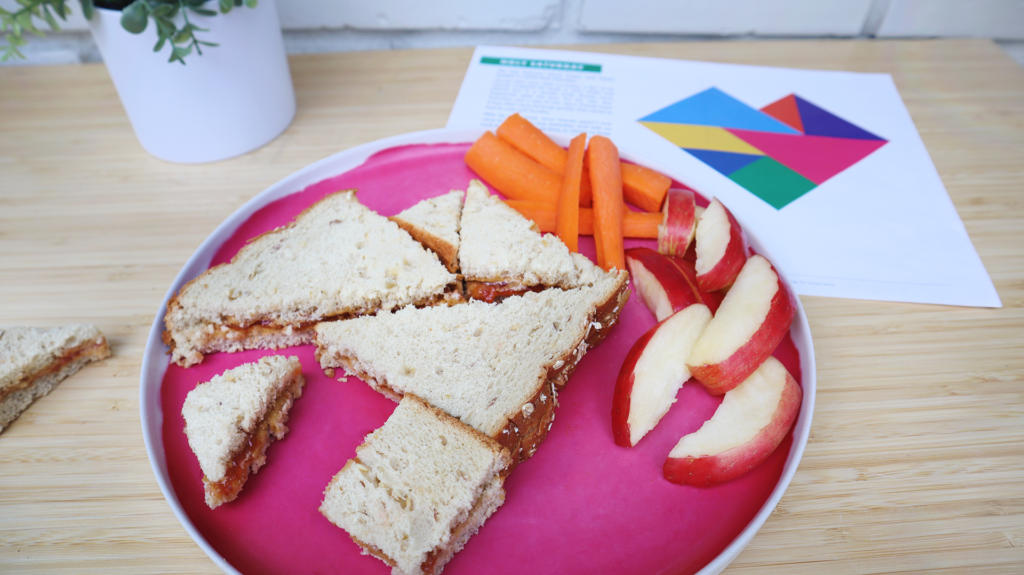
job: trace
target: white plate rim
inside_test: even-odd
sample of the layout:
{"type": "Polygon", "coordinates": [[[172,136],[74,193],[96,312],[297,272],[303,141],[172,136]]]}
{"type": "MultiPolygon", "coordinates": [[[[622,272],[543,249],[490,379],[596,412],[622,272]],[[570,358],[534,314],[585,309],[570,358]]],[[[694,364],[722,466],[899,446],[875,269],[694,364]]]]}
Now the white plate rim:
{"type": "MultiPolygon", "coordinates": [[[[363,144],[334,154],[290,174],[253,197],[221,223],[200,245],[181,269],[165,295],[151,326],[144,353],[140,378],[140,416],[146,452],[161,491],[181,525],[213,562],[227,574],[242,575],[207,542],[184,511],[170,483],[161,433],[163,421],[160,390],[168,364],[169,348],[161,341],[167,301],[186,283],[207,269],[218,248],[254,213],[271,202],[323,180],[346,172],[362,164],[375,153],[399,146],[425,144],[470,143],[485,133],[483,129],[451,129],[442,128],[398,135],[363,144]]],[[[796,315],[789,334],[800,353],[803,400],[798,419],[793,431],[793,441],[779,481],[758,513],[728,546],[699,571],[696,575],[716,575],[732,562],[748,544],[778,504],[793,478],[809,438],[816,392],[816,368],[813,345],[806,313],[799,298],[794,296],[796,315]]],[[[662,172],[680,182],[687,181],[675,170],[649,161],[627,150],[620,150],[621,157],[662,172]]],[[[774,259],[759,241],[752,229],[741,222],[751,247],[770,260],[774,259]]],[[[567,145],[571,138],[557,135],[552,138],[561,145],[567,145]]],[[[789,284],[781,270],[779,275],[789,284]]]]}

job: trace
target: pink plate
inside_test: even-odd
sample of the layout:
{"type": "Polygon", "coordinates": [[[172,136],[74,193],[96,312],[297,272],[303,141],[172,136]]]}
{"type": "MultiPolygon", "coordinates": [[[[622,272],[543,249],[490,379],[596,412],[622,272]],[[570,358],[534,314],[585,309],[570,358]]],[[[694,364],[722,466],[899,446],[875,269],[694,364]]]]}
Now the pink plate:
{"type": "MultiPolygon", "coordinates": [[[[793,329],[776,354],[804,387],[804,403],[793,431],[765,463],[736,480],[709,489],[671,484],[662,477],[662,464],[680,436],[698,429],[721,402],[691,380],[683,387],[672,410],[639,445],[629,450],[614,445],[611,429],[611,402],[616,375],[629,348],[656,320],[634,293],[608,339],[587,354],[561,395],[553,429],[535,456],[517,468],[506,481],[506,502],[445,568],[445,575],[507,573],[717,573],[739,554],[776,505],[794,473],[807,440],[814,399],[814,358],[806,318],[800,303],[793,329]]],[[[390,568],[377,559],[363,555],[347,534],[320,515],[318,508],[326,484],[353,454],[365,435],[383,424],[396,405],[354,377],[341,382],[325,377],[314,358],[312,345],[285,350],[209,355],[201,365],[186,369],[168,363],[167,349],[160,341],[165,306],[155,318],[145,354],[141,385],[142,417],[146,444],[157,479],[171,507],[199,546],[226,572],[250,574],[299,573],[343,573],[390,574],[390,568]],[[211,511],[204,503],[200,466],[186,443],[181,409],[185,396],[196,385],[232,367],[277,353],[299,356],[307,382],[304,393],[291,410],[289,435],[269,448],[267,465],[248,480],[238,500],[211,511]]],[[[463,164],[462,155],[481,131],[434,130],[387,139],[337,154],[290,176],[257,196],[221,225],[189,260],[168,292],[165,303],[183,284],[211,266],[228,261],[248,239],[289,222],[297,213],[329,192],[357,187],[360,201],[382,215],[391,216],[422,199],[465,187],[475,175],[463,164]]],[[[590,238],[581,238],[581,252],[593,258],[595,248],[590,238]]],[[[748,227],[752,247],[770,258],[748,227]]],[[[627,246],[655,246],[655,241],[627,241],[627,246]]]]}

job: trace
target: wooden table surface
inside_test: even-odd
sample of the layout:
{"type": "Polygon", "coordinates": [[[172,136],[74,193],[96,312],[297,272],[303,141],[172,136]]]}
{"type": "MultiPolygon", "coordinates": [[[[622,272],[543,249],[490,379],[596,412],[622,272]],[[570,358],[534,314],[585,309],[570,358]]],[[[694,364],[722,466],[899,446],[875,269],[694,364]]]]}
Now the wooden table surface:
{"type": "MultiPolygon", "coordinates": [[[[140,149],[103,65],[0,68],[0,324],[51,326],[67,322],[94,322],[109,336],[114,357],[83,370],[30,408],[0,436],[0,572],[67,573],[216,573],[217,568],[188,536],[159,491],[144,449],[139,416],[139,375],[147,333],[168,287],[187,258],[221,221],[258,192],[303,166],[339,151],[386,136],[444,126],[473,50],[464,48],[294,56],[290,59],[299,108],[294,122],[282,136],[249,155],[208,165],[182,166],[158,161],[140,149]]],[[[847,574],[890,573],[1024,573],[1024,71],[989,40],[955,41],[800,41],[572,46],[568,49],[775,66],[891,73],[1005,306],[1000,310],[803,297],[816,347],[818,391],[810,442],[793,481],[776,511],[726,573],[847,574]]]]}

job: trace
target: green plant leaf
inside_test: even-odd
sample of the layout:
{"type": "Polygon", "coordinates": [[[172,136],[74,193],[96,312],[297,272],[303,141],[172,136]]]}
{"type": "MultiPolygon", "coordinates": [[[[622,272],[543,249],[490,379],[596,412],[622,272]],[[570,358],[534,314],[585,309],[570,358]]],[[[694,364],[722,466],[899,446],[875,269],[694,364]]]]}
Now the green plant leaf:
{"type": "Polygon", "coordinates": [[[222,14],[225,14],[230,12],[234,5],[233,0],[218,0],[219,9],[222,14]]]}
{"type": "Polygon", "coordinates": [[[93,13],[94,5],[93,0],[80,0],[80,2],[85,18],[91,20],[93,13]]]}
{"type": "Polygon", "coordinates": [[[122,27],[127,31],[133,34],[140,34],[146,29],[148,21],[148,7],[143,0],[135,0],[122,11],[121,22],[122,27]]]}
{"type": "Polygon", "coordinates": [[[175,7],[170,4],[162,3],[155,7],[151,9],[151,12],[154,17],[163,18],[170,18],[173,12],[175,12],[175,7]]]}
{"type": "Polygon", "coordinates": [[[154,52],[158,52],[161,50],[165,43],[167,39],[166,37],[160,37],[153,50],[154,52]]]}
{"type": "Polygon", "coordinates": [[[216,16],[217,12],[205,8],[197,7],[192,7],[191,10],[196,13],[205,16],[216,16]]]}
{"type": "Polygon", "coordinates": [[[47,7],[43,4],[42,11],[45,20],[52,30],[58,32],[60,31],[60,27],[58,23],[53,15],[47,7]]]}
{"type": "Polygon", "coordinates": [[[184,66],[184,57],[188,55],[192,52],[192,46],[185,47],[173,46],[172,53],[169,62],[180,61],[184,66]]]}
{"type": "Polygon", "coordinates": [[[256,7],[257,5],[257,0],[244,0],[247,7],[251,9],[256,7]]]}

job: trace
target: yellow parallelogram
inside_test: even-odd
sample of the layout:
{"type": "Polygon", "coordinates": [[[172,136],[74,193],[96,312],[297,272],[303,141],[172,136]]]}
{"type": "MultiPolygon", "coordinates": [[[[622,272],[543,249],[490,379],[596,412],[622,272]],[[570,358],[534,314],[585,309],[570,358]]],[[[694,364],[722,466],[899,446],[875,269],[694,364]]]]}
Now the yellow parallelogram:
{"type": "Polygon", "coordinates": [[[764,153],[720,127],[699,125],[655,122],[639,122],[678,147],[757,155],[764,155],[764,153]]]}

